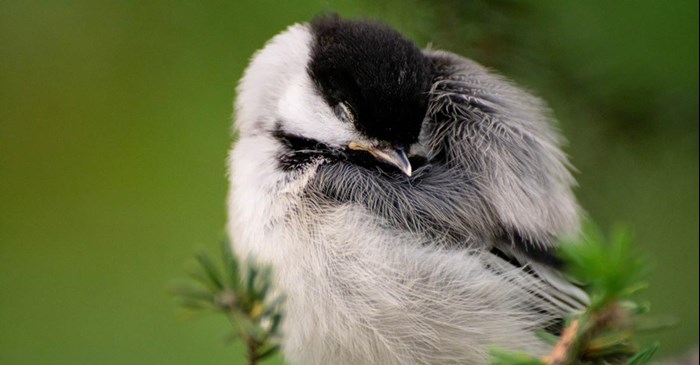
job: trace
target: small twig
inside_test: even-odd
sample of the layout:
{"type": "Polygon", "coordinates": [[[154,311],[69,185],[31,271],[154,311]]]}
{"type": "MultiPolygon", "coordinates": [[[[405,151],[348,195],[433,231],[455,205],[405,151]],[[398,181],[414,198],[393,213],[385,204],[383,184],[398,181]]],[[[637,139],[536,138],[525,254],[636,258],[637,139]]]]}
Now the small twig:
{"type": "Polygon", "coordinates": [[[257,341],[251,337],[246,338],[246,345],[248,356],[248,365],[255,365],[259,362],[256,360],[258,360],[257,356],[259,345],[257,341]]]}
{"type": "Polygon", "coordinates": [[[571,353],[576,345],[579,329],[579,320],[574,320],[562,333],[559,340],[550,355],[544,357],[543,360],[547,365],[565,365],[569,364],[569,360],[571,357],[571,353]]]}

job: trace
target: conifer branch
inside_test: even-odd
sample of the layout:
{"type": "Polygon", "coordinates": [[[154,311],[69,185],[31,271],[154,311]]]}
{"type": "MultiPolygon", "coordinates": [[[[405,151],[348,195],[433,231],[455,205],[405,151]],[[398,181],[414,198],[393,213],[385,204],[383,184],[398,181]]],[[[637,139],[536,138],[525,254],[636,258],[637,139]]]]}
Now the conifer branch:
{"type": "Polygon", "coordinates": [[[283,296],[274,292],[271,282],[271,272],[269,268],[257,266],[252,260],[248,260],[241,273],[239,260],[232,254],[228,241],[222,244],[222,262],[219,266],[204,252],[195,253],[196,266],[189,273],[190,281],[173,286],[173,291],[180,299],[183,308],[192,313],[214,312],[225,315],[232,326],[232,332],[228,339],[232,340],[239,339],[245,344],[248,365],[256,365],[262,360],[270,357],[278,351],[280,336],[279,330],[282,317],[281,306],[284,300],[283,296]]]}

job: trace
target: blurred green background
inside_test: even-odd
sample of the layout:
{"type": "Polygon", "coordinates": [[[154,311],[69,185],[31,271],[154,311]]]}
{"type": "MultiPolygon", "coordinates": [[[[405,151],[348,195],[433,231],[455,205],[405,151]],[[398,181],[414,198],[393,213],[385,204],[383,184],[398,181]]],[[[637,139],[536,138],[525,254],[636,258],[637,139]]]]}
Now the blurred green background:
{"type": "Polygon", "coordinates": [[[166,291],[169,282],[183,275],[183,265],[197,246],[214,250],[224,235],[226,182],[224,163],[231,139],[230,126],[235,84],[252,53],[290,23],[304,21],[323,11],[383,19],[421,44],[456,51],[498,70],[547,99],[560,119],[580,185],[576,193],[590,216],[604,228],[623,221],[635,229],[640,250],[648,253],[656,264],[647,294],[656,313],[673,315],[680,324],[657,335],[664,355],[682,354],[698,342],[698,4],[697,0],[659,1],[415,1],[287,1],[0,1],[0,364],[237,364],[239,347],[224,344],[227,322],[214,316],[186,322],[178,319],[176,302],[166,291]]]}

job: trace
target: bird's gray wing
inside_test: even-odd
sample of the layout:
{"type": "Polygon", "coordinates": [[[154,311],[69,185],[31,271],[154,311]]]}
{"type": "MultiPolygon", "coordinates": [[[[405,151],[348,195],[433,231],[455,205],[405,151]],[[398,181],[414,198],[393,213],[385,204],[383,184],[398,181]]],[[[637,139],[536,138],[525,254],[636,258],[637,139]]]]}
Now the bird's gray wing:
{"type": "Polygon", "coordinates": [[[421,142],[423,152],[432,164],[442,164],[462,172],[479,190],[506,234],[538,245],[553,246],[559,237],[577,233],[579,221],[579,209],[571,190],[574,180],[569,172],[566,157],[560,149],[561,139],[556,130],[548,109],[541,100],[472,61],[447,52],[427,51],[427,56],[433,61],[435,76],[430,93],[429,109],[423,128],[421,142]]]}
{"type": "Polygon", "coordinates": [[[500,227],[500,234],[496,234],[491,248],[512,263],[523,267],[545,284],[542,295],[557,306],[568,311],[580,308],[587,303],[587,296],[576,286],[569,283],[558,271],[560,263],[552,253],[552,249],[561,238],[575,236],[578,232],[580,210],[571,191],[575,181],[568,170],[569,164],[560,147],[562,139],[557,132],[549,110],[541,100],[474,62],[451,53],[439,51],[426,51],[426,55],[432,60],[436,74],[430,93],[429,111],[423,128],[422,143],[423,152],[432,164],[443,164],[453,170],[462,171],[483,196],[484,203],[493,214],[494,226],[500,227]]]}

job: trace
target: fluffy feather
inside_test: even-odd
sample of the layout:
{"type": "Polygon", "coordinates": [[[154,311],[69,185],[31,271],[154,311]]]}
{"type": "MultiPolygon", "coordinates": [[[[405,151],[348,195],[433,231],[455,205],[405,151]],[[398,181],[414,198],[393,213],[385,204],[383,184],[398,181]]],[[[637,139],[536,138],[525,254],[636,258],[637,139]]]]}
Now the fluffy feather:
{"type": "Polygon", "coordinates": [[[540,354],[548,349],[534,334],[537,329],[552,327],[566,311],[574,310],[586,301],[585,295],[560,277],[547,259],[557,238],[577,232],[579,210],[571,191],[573,181],[559,146],[560,139],[542,102],[471,61],[445,52],[426,51],[425,55],[435,73],[428,97],[428,108],[417,143],[411,147],[415,157],[425,161],[410,178],[377,163],[360,163],[354,152],[340,148],[348,139],[362,136],[329,115],[330,107],[310,81],[306,66],[312,57],[313,33],[307,25],[297,25],[276,37],[255,56],[239,87],[236,121],[240,138],[230,155],[229,231],[239,256],[252,256],[274,267],[278,287],[287,297],[283,327],[285,357],[292,364],[485,364],[488,349],[494,346],[540,354]],[[296,105],[289,105],[290,89],[295,91],[296,105]],[[283,164],[303,155],[298,164],[283,164]]]}

